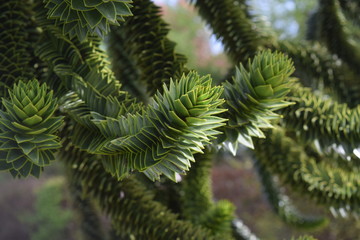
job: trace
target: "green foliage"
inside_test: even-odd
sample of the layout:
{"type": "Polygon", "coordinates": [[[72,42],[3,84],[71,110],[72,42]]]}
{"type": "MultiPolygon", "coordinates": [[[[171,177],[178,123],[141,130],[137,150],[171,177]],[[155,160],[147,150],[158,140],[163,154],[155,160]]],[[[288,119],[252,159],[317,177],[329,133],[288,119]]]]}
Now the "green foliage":
{"type": "Polygon", "coordinates": [[[26,177],[30,174],[38,178],[44,167],[54,160],[54,150],[61,147],[57,137],[54,133],[59,129],[62,123],[62,117],[53,117],[54,113],[57,107],[56,101],[53,97],[53,93],[47,91],[46,83],[40,86],[37,80],[33,80],[26,83],[20,81],[19,84],[15,84],[13,90],[9,92],[10,100],[2,98],[2,102],[6,109],[6,113],[0,110],[0,127],[1,131],[0,136],[0,151],[1,149],[0,158],[1,170],[9,170],[13,176],[20,177],[26,177]]]}
{"type": "Polygon", "coordinates": [[[24,216],[24,221],[29,224],[33,225],[36,230],[31,234],[31,240],[41,240],[52,239],[57,240],[66,238],[65,230],[70,221],[74,218],[71,210],[64,210],[62,204],[64,200],[64,187],[65,183],[64,178],[58,178],[54,178],[49,180],[38,190],[35,205],[35,212],[24,216]]]}
{"type": "Polygon", "coordinates": [[[213,30],[215,35],[223,41],[226,50],[235,64],[246,62],[249,57],[253,57],[258,50],[261,50],[264,44],[271,44],[272,40],[272,36],[262,29],[257,27],[252,20],[252,17],[250,13],[245,0],[234,1],[230,0],[219,1],[203,0],[191,0],[199,10],[199,14],[206,20],[213,30]]]}
{"type": "Polygon", "coordinates": [[[210,170],[211,172],[213,154],[208,150],[203,154],[196,154],[195,157],[196,160],[193,166],[193,171],[190,171],[181,183],[184,192],[181,203],[183,209],[182,212],[185,218],[190,219],[195,222],[198,222],[202,215],[206,214],[213,205],[212,200],[213,196],[212,195],[211,187],[210,170]]]}
{"type": "MultiPolygon", "coordinates": [[[[271,173],[279,175],[283,182],[289,184],[294,188],[312,196],[320,202],[336,205],[338,207],[343,207],[351,202],[350,209],[355,210],[358,202],[356,192],[357,187],[357,170],[354,166],[357,161],[350,163],[348,168],[340,167],[340,160],[336,158],[331,160],[326,154],[333,143],[344,144],[345,153],[349,154],[357,144],[356,136],[358,131],[354,129],[357,122],[357,109],[350,110],[346,105],[339,105],[331,100],[325,100],[325,97],[317,97],[308,90],[305,95],[300,84],[296,84],[291,89],[303,106],[299,108],[291,104],[284,112],[284,126],[296,131],[295,133],[301,137],[301,140],[294,136],[295,140],[284,139],[285,133],[277,134],[269,139],[259,141],[255,146],[255,150],[259,155],[266,168],[271,169],[271,173]],[[308,158],[302,146],[304,139],[307,144],[320,142],[319,151],[320,156],[317,160],[308,158]],[[330,110],[330,119],[326,118],[326,122],[320,118],[326,116],[321,112],[330,110]],[[286,111],[291,109],[296,119],[289,116],[286,111]],[[303,124],[304,118],[308,124],[303,124]],[[300,125],[302,128],[292,128],[300,125]],[[326,137],[327,132],[332,132],[326,137]],[[321,160],[321,165],[317,162],[321,160]]],[[[308,77],[310,81],[315,81],[315,86],[322,84],[318,76],[324,76],[319,67],[328,66],[330,56],[322,51],[318,55],[318,50],[312,49],[313,53],[309,54],[305,52],[298,54],[303,60],[295,62],[295,67],[300,66],[306,70],[305,61],[311,62],[308,77]],[[326,56],[321,58],[317,56],[326,56]]],[[[336,85],[332,84],[329,86],[347,86],[350,82],[356,90],[358,85],[355,79],[350,79],[355,76],[353,69],[357,61],[339,54],[343,63],[340,69],[338,64],[324,73],[332,75],[333,80],[329,78],[333,82],[342,81],[336,85]],[[344,77],[341,68],[350,72],[344,77]],[[348,60],[352,63],[347,66],[348,60]]],[[[235,43],[230,42],[223,38],[223,42],[228,51],[235,53],[239,52],[235,43]]],[[[274,41],[269,43],[273,49],[283,49],[289,45],[274,41]]],[[[222,4],[227,4],[237,10],[246,13],[247,9],[242,8],[241,4],[234,5],[223,0],[222,4]]],[[[291,53],[298,51],[302,46],[291,45],[291,53]]],[[[220,34],[225,28],[214,28],[215,34],[220,34]]],[[[210,25],[219,18],[209,19],[205,16],[210,25]]],[[[197,4],[201,12],[206,10],[205,6],[197,4]]],[[[354,57],[359,51],[353,47],[354,57]]],[[[243,25],[241,29],[245,32],[247,28],[243,25]]],[[[289,96],[288,101],[296,100],[289,96]]],[[[227,36],[235,36],[235,32],[227,36]]],[[[333,39],[327,37],[328,42],[333,39]]],[[[338,21],[337,26],[342,26],[338,21]]],[[[237,45],[241,46],[240,40],[237,45]]],[[[339,44],[338,49],[343,45],[339,44]]],[[[248,31],[254,33],[256,31],[248,31]]]]}
{"type": "Polygon", "coordinates": [[[235,208],[233,204],[228,201],[224,200],[222,200],[218,202],[207,211],[205,215],[201,216],[200,220],[199,221],[200,225],[204,226],[204,227],[209,229],[213,235],[221,237],[226,237],[227,239],[231,239],[231,224],[234,217],[234,212],[235,208]]]}
{"type": "MultiPolygon", "coordinates": [[[[26,8],[30,8],[28,4],[17,1],[8,1],[0,3],[0,57],[0,97],[7,97],[7,89],[10,89],[19,77],[28,78],[34,77],[32,75],[33,69],[28,66],[28,62],[30,61],[30,55],[28,51],[30,43],[28,37],[27,29],[30,21],[29,17],[30,11],[26,8]]],[[[0,109],[3,109],[2,104],[0,109]]]]}
{"type": "Polygon", "coordinates": [[[283,193],[278,187],[276,182],[266,168],[260,161],[254,161],[263,187],[264,192],[267,196],[267,198],[273,210],[280,216],[282,220],[288,224],[296,227],[300,229],[306,229],[308,230],[319,229],[328,224],[328,219],[319,217],[309,216],[303,216],[293,205],[290,200],[288,196],[283,193]]]}
{"type": "Polygon", "coordinates": [[[301,236],[297,238],[291,238],[291,240],[315,240],[317,239],[313,237],[308,235],[303,235],[305,236],[301,236]]]}
{"type": "Polygon", "coordinates": [[[108,42],[108,49],[110,60],[111,58],[112,69],[117,79],[121,79],[122,87],[123,90],[128,92],[134,97],[136,97],[139,101],[146,102],[148,101],[148,97],[146,93],[146,89],[142,88],[142,83],[140,77],[140,72],[136,66],[134,58],[131,54],[127,49],[125,39],[120,28],[114,28],[109,35],[108,42]]]}
{"type": "Polygon", "coordinates": [[[356,106],[359,102],[359,90],[356,84],[356,74],[351,69],[351,68],[335,55],[331,55],[328,49],[316,42],[310,45],[306,42],[296,43],[284,40],[286,41],[279,42],[279,49],[282,51],[287,53],[289,57],[293,60],[296,67],[295,74],[305,86],[315,89],[320,89],[327,93],[334,95],[334,98],[341,102],[347,103],[351,107],[356,106]],[[351,85],[351,88],[347,87],[351,85]]]}
{"type": "Polygon", "coordinates": [[[189,220],[194,223],[202,226],[212,232],[212,234],[220,236],[225,236],[230,239],[231,237],[230,233],[232,221],[234,217],[234,212],[235,208],[232,203],[224,200],[214,203],[211,189],[211,183],[210,174],[212,163],[213,152],[208,149],[202,154],[195,154],[195,161],[194,165],[189,173],[181,183],[183,191],[181,202],[182,212],[184,218],[189,220]]]}
{"type": "Polygon", "coordinates": [[[140,239],[175,239],[179,238],[190,239],[214,239],[212,235],[205,229],[201,227],[184,220],[180,220],[177,214],[172,213],[168,208],[159,202],[154,200],[154,196],[153,192],[145,187],[134,175],[120,182],[104,171],[103,167],[99,161],[95,158],[90,156],[84,152],[80,152],[72,149],[63,152],[62,157],[72,172],[71,173],[75,180],[83,184],[85,193],[97,201],[103,212],[107,213],[112,218],[112,222],[119,235],[131,236],[132,235],[140,239]]]}
{"type": "Polygon", "coordinates": [[[133,11],[134,17],[125,22],[124,26],[115,31],[111,34],[121,36],[124,40],[123,45],[126,46],[127,51],[139,70],[141,82],[146,85],[146,89],[150,96],[156,93],[157,90],[161,91],[164,83],[169,84],[170,78],[177,79],[181,77],[183,73],[188,71],[185,67],[186,61],[187,61],[185,56],[175,52],[175,43],[169,40],[167,37],[169,30],[167,23],[164,22],[161,16],[159,7],[155,5],[152,1],[146,0],[139,0],[134,3],[133,11]]]}
{"type": "Polygon", "coordinates": [[[359,185],[359,172],[358,168],[349,169],[345,169],[338,166],[334,167],[334,162],[331,162],[329,158],[324,157],[318,159],[308,156],[303,147],[290,138],[285,136],[285,132],[281,129],[274,129],[267,139],[258,140],[255,146],[256,154],[259,161],[273,174],[278,174],[281,178],[281,182],[288,184],[294,189],[309,196],[318,202],[334,207],[338,209],[342,208],[354,212],[356,215],[360,200],[358,193],[359,185]],[[271,144],[275,144],[278,147],[275,149],[271,147],[271,144]]]}
{"type": "Polygon", "coordinates": [[[249,62],[247,71],[241,64],[240,68],[236,68],[236,74],[233,83],[227,82],[224,83],[225,90],[224,94],[226,101],[226,105],[229,110],[226,115],[229,120],[228,124],[225,128],[225,132],[227,137],[234,145],[233,149],[236,151],[238,147],[237,144],[240,143],[248,147],[253,148],[252,137],[265,138],[265,134],[259,128],[272,128],[271,121],[280,117],[274,111],[290,105],[291,103],[283,100],[286,94],[290,91],[290,87],[292,82],[289,77],[294,70],[291,61],[285,56],[280,53],[273,53],[267,51],[261,53],[255,57],[253,61],[249,62]]]}
{"type": "Polygon", "coordinates": [[[358,134],[360,111],[359,107],[351,109],[345,104],[340,104],[329,99],[325,99],[325,96],[320,94],[314,94],[310,89],[297,86],[296,91],[292,91],[290,95],[287,99],[295,104],[283,110],[281,114],[286,114],[287,118],[284,118],[283,123],[287,128],[295,130],[297,134],[304,142],[308,143],[316,140],[317,144],[319,144],[322,150],[334,144],[338,146],[342,146],[347,154],[351,154],[353,149],[357,148],[359,142],[359,138],[358,134]]]}
{"type": "MultiPolygon", "coordinates": [[[[0,93],[2,97],[0,116],[0,169],[10,171],[13,176],[39,176],[44,167],[55,159],[55,150],[60,149],[57,156],[65,163],[75,184],[85,197],[97,201],[99,208],[110,216],[115,229],[122,238],[155,239],[239,239],[253,238],[246,227],[235,219],[233,205],[226,201],[214,202],[210,186],[211,152],[225,146],[236,153],[239,143],[255,150],[262,177],[275,212],[293,225],[311,227],[322,225],[324,220],[303,218],[292,209],[272,180],[275,175],[281,182],[323,204],[354,213],[358,212],[360,202],[359,191],[360,186],[358,153],[359,137],[359,83],[357,77],[360,52],[356,43],[360,38],[355,10],[360,6],[336,0],[327,1],[321,0],[314,24],[314,40],[319,39],[324,46],[307,42],[295,44],[280,40],[254,15],[245,0],[225,0],[221,1],[199,0],[192,1],[204,19],[224,45],[236,68],[235,77],[219,86],[213,86],[211,76],[200,76],[186,67],[186,58],[175,51],[175,43],[168,39],[169,27],[162,19],[159,9],[151,0],[136,0],[130,13],[131,1],[113,0],[67,0],[27,1],[13,0],[0,4],[0,93]],[[108,50],[113,60],[111,71],[107,54],[101,48],[101,38],[111,30],[108,50]],[[291,76],[295,68],[300,80],[295,82],[291,76]],[[62,128],[62,118],[54,114],[62,113],[66,121],[62,128]],[[121,27],[117,25],[129,15],[121,27]],[[182,183],[175,186],[175,182],[181,179],[182,183]],[[318,92],[303,86],[310,86],[318,92]]],[[[57,231],[65,218],[59,218],[51,231],[57,231]]],[[[77,199],[85,210],[88,205],[78,194],[77,199]]],[[[48,208],[45,202],[38,211],[48,208]]]]}
{"type": "Polygon", "coordinates": [[[171,81],[169,88],[164,85],[164,93],[155,95],[154,99],[148,106],[143,115],[138,114],[116,119],[99,115],[93,113],[94,123],[104,137],[104,141],[100,145],[89,150],[99,154],[113,154],[103,161],[105,168],[120,179],[126,176],[128,172],[134,169],[142,171],[152,180],[159,179],[161,172],[174,181],[176,173],[182,174],[190,168],[190,161],[194,161],[193,154],[201,152],[205,145],[210,143],[214,136],[220,133],[214,129],[224,125],[225,119],[215,116],[225,110],[218,107],[224,102],[220,98],[222,91],[222,87],[211,87],[211,80],[209,76],[200,78],[196,73],[190,72],[187,76],[183,76],[180,80],[175,82],[171,81]],[[122,162],[123,166],[119,166],[118,162],[122,162]]]}
{"type": "MultiPolygon", "coordinates": [[[[359,32],[359,25],[352,25],[352,19],[346,19],[346,18],[340,6],[340,1],[331,0],[327,1],[321,0],[323,1],[319,1],[319,8],[317,12],[317,27],[318,29],[316,38],[325,43],[330,51],[334,54],[336,54],[345,61],[358,73],[359,73],[358,69],[360,60],[360,51],[359,47],[357,43],[359,39],[354,36],[357,30],[359,32]]],[[[351,9],[360,9],[355,6],[351,9]]]]}
{"type": "Polygon", "coordinates": [[[119,22],[125,21],[124,17],[133,15],[130,10],[132,0],[64,0],[66,1],[58,0],[45,0],[47,10],[48,8],[47,17],[50,19],[56,19],[56,25],[60,25],[61,28],[64,35],[69,35],[71,39],[76,36],[80,41],[84,41],[88,36],[95,35],[102,37],[110,31],[110,25],[120,25],[119,22]]]}
{"type": "Polygon", "coordinates": [[[106,234],[104,232],[102,228],[102,223],[101,223],[99,214],[96,207],[91,198],[83,198],[83,193],[81,183],[73,180],[71,175],[69,174],[67,175],[70,180],[70,188],[73,208],[75,213],[75,216],[79,221],[81,225],[82,239],[87,240],[96,240],[100,239],[105,238],[106,234]]]}

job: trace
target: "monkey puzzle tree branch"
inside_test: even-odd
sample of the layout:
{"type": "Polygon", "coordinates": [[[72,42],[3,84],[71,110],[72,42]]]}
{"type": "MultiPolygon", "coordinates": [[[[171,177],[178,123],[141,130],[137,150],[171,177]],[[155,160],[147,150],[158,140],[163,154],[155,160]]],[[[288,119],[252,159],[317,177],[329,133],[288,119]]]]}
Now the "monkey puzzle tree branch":
{"type": "MultiPolygon", "coordinates": [[[[31,5],[26,1],[12,0],[14,1],[4,1],[0,3],[0,79],[0,97],[8,97],[8,91],[19,78],[26,79],[30,79],[34,77],[34,69],[29,64],[31,57],[29,50],[31,44],[29,41],[29,33],[28,31],[31,14],[31,5]]],[[[0,109],[4,109],[4,105],[0,104],[0,109]]]]}
{"type": "Polygon", "coordinates": [[[359,169],[348,170],[339,168],[334,168],[329,159],[323,158],[321,162],[316,162],[315,159],[308,156],[301,145],[285,135],[285,132],[281,129],[275,127],[266,139],[256,139],[255,151],[257,158],[271,173],[279,176],[281,182],[290,186],[295,190],[309,196],[318,202],[336,208],[343,208],[346,210],[356,212],[360,205],[360,197],[359,192],[360,186],[359,169]],[[273,148],[274,145],[278,147],[273,148]]]}
{"type": "Polygon", "coordinates": [[[198,9],[200,14],[210,26],[213,30],[214,34],[222,41],[228,54],[235,64],[242,63],[246,63],[247,59],[253,57],[256,53],[258,51],[265,48],[266,46],[270,46],[274,40],[272,35],[262,31],[258,27],[251,19],[249,12],[246,11],[248,8],[246,1],[222,0],[224,1],[200,0],[190,0],[198,9]]]}
{"type": "Polygon", "coordinates": [[[163,91],[161,87],[164,83],[168,84],[171,78],[176,79],[180,78],[182,74],[188,71],[185,67],[187,61],[185,56],[182,55],[175,52],[175,43],[169,40],[167,37],[169,30],[168,26],[161,17],[160,10],[151,0],[139,0],[134,2],[134,6],[132,10],[134,17],[128,19],[123,26],[118,29],[124,37],[124,43],[140,72],[140,80],[145,83],[147,87],[147,91],[151,97],[157,91],[163,91]]]}

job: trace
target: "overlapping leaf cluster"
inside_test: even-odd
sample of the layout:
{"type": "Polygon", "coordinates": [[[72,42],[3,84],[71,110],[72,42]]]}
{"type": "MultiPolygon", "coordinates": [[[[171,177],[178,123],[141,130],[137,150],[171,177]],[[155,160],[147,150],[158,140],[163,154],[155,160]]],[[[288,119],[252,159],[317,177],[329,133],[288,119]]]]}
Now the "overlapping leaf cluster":
{"type": "Polygon", "coordinates": [[[99,202],[100,207],[113,218],[113,222],[124,237],[135,236],[141,239],[193,239],[231,238],[230,222],[233,218],[233,206],[225,201],[213,202],[209,181],[211,165],[203,152],[206,145],[219,144],[228,141],[231,150],[236,150],[238,142],[255,149],[262,176],[275,210],[285,220],[296,225],[308,226],[321,225],[324,221],[300,218],[289,206],[272,181],[272,175],[278,175],[281,181],[290,185],[295,189],[333,207],[356,211],[359,206],[359,169],[353,155],[359,143],[359,107],[350,109],[358,104],[358,82],[354,73],[358,70],[360,55],[355,41],[360,39],[356,10],[359,6],[343,0],[320,1],[316,26],[321,34],[314,36],[325,42],[330,51],[315,44],[312,48],[306,43],[297,45],[278,40],[270,33],[263,30],[250,12],[246,0],[226,0],[222,1],[196,0],[192,1],[213,30],[216,36],[223,41],[226,50],[236,65],[256,55],[259,50],[268,47],[288,52],[298,70],[297,75],[306,85],[317,88],[323,84],[327,95],[315,94],[292,81],[290,76],[294,70],[291,61],[282,53],[260,52],[246,67],[240,65],[233,80],[213,88],[210,76],[201,77],[194,72],[188,72],[185,66],[186,58],[174,51],[175,44],[167,38],[168,26],[161,18],[159,10],[150,0],[136,0],[132,9],[134,15],[119,27],[125,16],[133,15],[130,10],[132,0],[63,0],[27,1],[23,6],[19,0],[0,3],[0,95],[7,96],[6,90],[20,79],[25,81],[15,85],[8,98],[4,98],[1,103],[0,120],[0,170],[8,170],[15,176],[39,175],[45,165],[54,159],[53,153],[61,146],[55,132],[59,130],[63,119],[53,114],[58,108],[52,92],[46,89],[50,85],[61,98],[60,109],[67,116],[66,125],[61,134],[65,146],[61,155],[73,173],[75,181],[83,183],[84,191],[99,202]],[[176,182],[178,174],[185,174],[192,167],[193,171],[183,178],[183,184],[177,188],[181,204],[170,207],[180,215],[171,212],[164,202],[154,200],[154,192],[165,185],[161,181],[147,191],[137,174],[129,175],[135,171],[143,172],[150,180],[160,180],[161,174],[176,182]],[[118,80],[110,69],[106,54],[100,49],[101,37],[110,32],[110,24],[113,28],[109,51],[118,51],[113,59],[119,59],[118,80]],[[334,144],[343,148],[350,160],[345,164],[327,151],[334,144]],[[138,84],[143,82],[152,97],[147,107],[140,103],[138,84]],[[36,80],[26,81],[32,78],[35,65],[42,67],[41,86],[36,80]],[[37,26],[36,37],[28,36],[28,21],[37,26]],[[128,93],[121,90],[122,80],[138,99],[131,98],[128,93]],[[261,129],[273,127],[278,122],[288,131],[278,128],[265,133],[261,129]],[[335,95],[343,102],[351,101],[350,106],[327,99],[335,95]],[[315,152],[314,143],[318,151],[312,155],[308,153],[310,147],[315,152]],[[266,134],[267,139],[253,141],[251,137],[264,138],[266,134]],[[36,16],[32,16],[31,6],[35,6],[36,16]],[[284,120],[279,122],[280,114],[284,114],[284,120]],[[217,134],[222,137],[215,143],[217,134]]]}
{"type": "Polygon", "coordinates": [[[161,87],[163,83],[169,84],[170,78],[177,79],[181,77],[183,73],[188,71],[185,66],[186,62],[186,57],[180,54],[175,51],[175,43],[170,40],[167,36],[169,29],[168,24],[161,18],[160,8],[151,1],[145,0],[139,0],[134,3],[133,11],[134,16],[126,21],[122,27],[111,33],[113,38],[121,38],[125,41],[121,42],[126,47],[126,51],[133,60],[137,67],[140,73],[140,80],[146,85],[146,89],[150,96],[154,95],[158,90],[162,91],[161,87]]]}
{"type": "Polygon", "coordinates": [[[110,25],[119,25],[119,22],[124,21],[124,17],[133,15],[130,10],[132,0],[45,0],[47,9],[48,9],[47,15],[49,19],[56,19],[56,24],[61,26],[64,35],[68,34],[72,38],[76,36],[81,41],[85,40],[87,36],[96,35],[102,37],[110,31],[110,25]]]}
{"type": "MultiPolygon", "coordinates": [[[[55,72],[64,83],[67,88],[75,92],[67,95],[65,109],[77,123],[72,134],[73,143],[83,149],[95,154],[106,154],[104,162],[107,169],[119,178],[123,178],[133,169],[143,171],[152,179],[157,179],[161,173],[175,180],[175,173],[182,173],[189,168],[193,153],[200,152],[204,144],[208,144],[218,132],[211,130],[222,125],[224,120],[212,116],[224,110],[215,110],[223,103],[219,98],[222,92],[220,87],[211,88],[211,82],[209,78],[201,78],[193,73],[186,77],[182,78],[178,84],[171,83],[165,95],[157,94],[153,105],[144,112],[141,108],[126,104],[126,93],[116,93],[117,86],[113,87],[107,83],[116,83],[112,74],[103,67],[101,74],[97,73],[94,68],[103,66],[102,60],[94,55],[93,47],[87,43],[77,43],[75,39],[72,44],[61,36],[56,39],[49,34],[46,39],[52,38],[52,41],[44,40],[44,44],[39,46],[38,55],[54,67],[55,72]],[[135,144],[141,144],[141,140],[146,148],[141,149],[135,144]],[[134,115],[121,116],[126,113],[133,113],[134,115]],[[83,59],[88,59],[84,63],[83,59]],[[171,102],[176,100],[175,104],[171,102]]],[[[43,25],[52,33],[59,34],[56,29],[46,26],[46,20],[43,25]]]]}
{"type": "Polygon", "coordinates": [[[84,116],[90,109],[102,114],[116,117],[127,112],[135,112],[141,109],[141,104],[135,104],[135,99],[131,98],[128,93],[120,90],[121,85],[110,69],[106,53],[99,48],[100,41],[97,37],[89,38],[87,42],[81,42],[75,38],[71,40],[66,36],[62,35],[60,29],[54,26],[54,22],[45,18],[42,13],[44,13],[41,4],[38,11],[37,20],[44,30],[43,36],[35,51],[38,56],[50,66],[59,81],[58,85],[65,89],[68,93],[63,101],[69,100],[76,105],[81,105],[83,109],[79,109],[78,116],[73,117],[78,121],[89,116],[84,116]]]}
{"type": "MultiPolygon", "coordinates": [[[[30,21],[28,13],[28,9],[29,5],[25,2],[25,3],[18,1],[2,1],[0,4],[0,96],[7,96],[8,91],[6,90],[12,88],[12,84],[16,83],[18,77],[31,78],[32,76],[33,69],[28,66],[28,62],[30,61],[30,54],[28,51],[29,44],[27,31],[28,22],[30,21]]],[[[0,109],[4,109],[1,105],[0,109]]]]}
{"type": "Polygon", "coordinates": [[[119,235],[129,239],[130,235],[140,239],[159,239],[163,240],[180,238],[193,239],[215,239],[209,231],[188,221],[180,220],[178,215],[173,213],[167,208],[159,202],[154,200],[154,196],[153,192],[146,188],[141,182],[136,179],[134,175],[120,182],[105,171],[102,165],[97,158],[77,149],[69,148],[61,153],[62,158],[70,169],[75,181],[82,183],[86,194],[99,203],[100,208],[112,218],[112,223],[119,235]]]}
{"type": "Polygon", "coordinates": [[[112,69],[117,79],[121,79],[122,89],[129,92],[131,95],[140,101],[147,102],[148,98],[145,87],[143,89],[143,82],[140,76],[140,72],[135,63],[134,58],[127,47],[127,46],[123,32],[121,28],[113,28],[109,35],[108,42],[109,56],[111,61],[112,69]]]}
{"type": "Polygon", "coordinates": [[[281,110],[281,113],[288,116],[282,120],[286,127],[295,131],[302,141],[306,143],[317,141],[322,150],[334,144],[342,146],[347,154],[351,154],[358,146],[360,142],[360,108],[358,107],[352,109],[347,106],[347,104],[340,104],[329,99],[325,96],[321,94],[314,94],[310,89],[295,85],[297,86],[291,93],[287,100],[294,102],[295,104],[285,109],[281,110]]]}
{"type": "Polygon", "coordinates": [[[356,167],[350,170],[336,166],[335,168],[330,158],[323,157],[319,160],[309,156],[305,151],[303,147],[290,138],[286,136],[284,131],[280,129],[274,129],[267,139],[257,140],[255,147],[257,148],[256,155],[260,162],[273,174],[278,174],[282,182],[292,186],[292,188],[315,199],[317,202],[331,206],[337,209],[343,208],[344,211],[351,211],[356,214],[360,203],[359,186],[359,171],[356,167]],[[276,149],[271,146],[277,145],[276,149]]]}
{"type": "Polygon", "coordinates": [[[38,178],[44,166],[49,165],[50,161],[54,161],[54,151],[62,146],[58,142],[57,136],[53,134],[59,129],[62,123],[62,117],[57,117],[53,116],[56,109],[57,105],[52,92],[48,92],[46,84],[40,85],[37,80],[32,80],[27,83],[21,82],[14,85],[13,91],[9,92],[10,96],[10,100],[4,99],[2,100],[7,112],[0,111],[0,160],[1,170],[9,170],[13,176],[21,176],[25,177],[30,174],[38,178]]]}
{"type": "Polygon", "coordinates": [[[328,49],[319,43],[315,42],[310,45],[306,42],[296,43],[296,44],[286,40],[279,42],[279,50],[286,53],[294,62],[294,65],[296,69],[294,75],[300,79],[304,86],[310,87],[313,89],[322,89],[334,96],[339,102],[343,102],[348,104],[352,107],[356,106],[359,102],[359,87],[356,83],[356,75],[347,64],[335,55],[331,54],[328,49]],[[348,88],[351,84],[352,88],[348,88]]]}
{"type": "Polygon", "coordinates": [[[291,60],[281,53],[272,53],[269,51],[265,51],[256,56],[253,61],[249,61],[248,70],[241,65],[236,70],[236,74],[233,83],[227,82],[224,83],[224,96],[226,100],[226,105],[229,110],[226,115],[229,121],[224,130],[229,141],[235,143],[234,149],[237,149],[237,143],[240,143],[253,149],[252,137],[257,137],[264,138],[265,136],[260,128],[272,128],[271,120],[277,119],[281,116],[274,112],[274,111],[285,107],[292,103],[283,100],[286,95],[290,90],[292,82],[289,77],[294,70],[291,60]]]}
{"type": "Polygon", "coordinates": [[[216,116],[225,110],[220,108],[223,101],[220,97],[222,93],[222,87],[211,87],[211,77],[199,77],[196,73],[192,72],[175,82],[171,81],[168,89],[165,85],[163,94],[158,93],[143,114],[130,114],[116,118],[105,116],[95,112],[91,112],[92,122],[99,130],[102,136],[96,137],[89,134],[76,134],[82,137],[75,143],[92,153],[106,155],[103,162],[106,169],[114,175],[121,179],[133,170],[143,171],[151,180],[159,179],[160,174],[164,174],[169,178],[175,181],[175,173],[183,174],[190,168],[190,161],[194,161],[193,154],[202,151],[205,145],[210,143],[219,132],[214,129],[224,125],[225,119],[216,116]]]}
{"type": "MultiPolygon", "coordinates": [[[[329,203],[338,208],[357,201],[356,189],[358,184],[356,177],[358,161],[353,155],[357,150],[359,129],[357,125],[358,119],[358,84],[357,73],[359,69],[359,50],[356,43],[359,36],[357,10],[359,6],[356,1],[349,1],[335,0],[329,1],[321,0],[319,6],[317,15],[312,17],[312,40],[320,40],[320,44],[325,43],[321,46],[316,42],[296,44],[274,39],[264,42],[260,41],[264,36],[256,31],[259,27],[253,20],[251,24],[245,22],[252,18],[245,1],[203,1],[192,1],[199,10],[200,14],[212,28],[214,32],[223,43],[233,59],[243,60],[236,57],[242,42],[237,42],[237,34],[243,35],[243,41],[247,40],[247,36],[253,35],[252,40],[246,49],[251,53],[263,47],[267,47],[286,52],[293,58],[297,77],[300,77],[300,83],[293,86],[289,97],[285,98],[286,101],[293,101],[297,103],[284,108],[280,113],[284,115],[283,126],[288,129],[295,139],[285,139],[286,144],[281,145],[280,138],[261,141],[255,140],[262,143],[255,145],[255,150],[262,158],[266,169],[273,169],[271,173],[279,176],[294,189],[301,189],[305,192],[312,188],[311,194],[320,202],[329,203]],[[303,145],[315,145],[319,156],[316,160],[307,157],[305,148],[299,147],[303,145]],[[340,154],[334,154],[333,147],[344,150],[345,156],[349,161],[345,164],[343,159],[338,159],[340,154]],[[310,89],[304,89],[302,84],[324,92],[314,94],[310,89]],[[243,16],[247,19],[237,26],[237,31],[232,31],[233,27],[243,16]],[[278,147],[287,145],[286,150],[278,154],[278,147]],[[238,17],[232,16],[231,12],[239,12],[238,17]],[[271,160],[277,159],[277,164],[271,160]],[[336,101],[349,104],[341,104],[336,101]]],[[[233,118],[228,117],[230,126],[233,118]]],[[[229,114],[233,110],[229,106],[229,114]]],[[[237,106],[233,109],[242,109],[237,106]]],[[[356,204],[351,210],[356,209],[356,204]]]]}
{"type": "Polygon", "coordinates": [[[121,84],[115,78],[113,73],[108,67],[107,56],[99,48],[96,40],[80,43],[75,40],[71,42],[66,38],[57,38],[52,35],[53,32],[49,31],[44,34],[44,39],[36,50],[36,52],[42,60],[49,64],[60,81],[61,86],[70,91],[67,97],[72,96],[76,97],[71,101],[80,105],[79,98],[86,103],[88,109],[110,116],[117,116],[123,114],[128,111],[132,112],[139,109],[140,104],[135,104],[134,101],[126,92],[120,91],[121,84]]]}

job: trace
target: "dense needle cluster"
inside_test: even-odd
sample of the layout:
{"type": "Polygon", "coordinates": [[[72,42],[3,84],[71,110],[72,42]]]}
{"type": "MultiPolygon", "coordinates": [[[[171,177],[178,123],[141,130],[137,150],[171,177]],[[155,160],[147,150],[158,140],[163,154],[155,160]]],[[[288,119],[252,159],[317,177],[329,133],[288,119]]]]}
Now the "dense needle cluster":
{"type": "MultiPolygon", "coordinates": [[[[240,144],[254,151],[254,163],[273,209],[284,221],[295,226],[308,229],[321,227],[327,223],[326,218],[301,215],[279,188],[284,185],[338,211],[359,215],[360,198],[359,155],[360,132],[359,85],[358,79],[360,52],[358,43],[360,38],[359,3],[349,0],[319,0],[319,5],[310,20],[309,40],[296,44],[280,39],[257,17],[253,15],[246,0],[225,0],[221,1],[199,0],[190,1],[223,44],[233,64],[234,76],[215,87],[210,75],[202,76],[186,67],[186,57],[176,51],[175,44],[166,37],[170,29],[163,19],[159,8],[151,0],[55,0],[33,1],[8,0],[0,3],[0,170],[8,171],[15,177],[39,176],[45,167],[55,160],[63,162],[71,176],[69,180],[74,188],[74,199],[89,216],[96,216],[99,209],[109,215],[118,236],[124,239],[257,239],[235,215],[233,204],[227,201],[214,201],[210,184],[212,161],[219,149],[238,154],[240,144]],[[82,201],[81,196],[86,196],[88,201],[82,201]],[[93,201],[100,207],[92,208],[93,201]]],[[[84,218],[90,229],[97,229],[96,221],[84,218]]],[[[299,239],[314,239],[306,236],[299,239]]]]}

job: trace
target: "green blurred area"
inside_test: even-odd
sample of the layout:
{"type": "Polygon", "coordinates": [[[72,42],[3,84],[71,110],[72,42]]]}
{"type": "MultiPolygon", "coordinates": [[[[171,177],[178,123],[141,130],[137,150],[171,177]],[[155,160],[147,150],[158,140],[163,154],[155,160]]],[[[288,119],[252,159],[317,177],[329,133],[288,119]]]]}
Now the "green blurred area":
{"type": "Polygon", "coordinates": [[[61,162],[57,162],[48,168],[40,179],[31,178],[25,179],[13,179],[10,174],[4,172],[0,173],[0,187],[1,191],[0,200],[0,221],[3,225],[0,229],[0,240],[40,240],[51,239],[55,240],[60,239],[79,239],[79,227],[74,215],[71,200],[69,196],[67,184],[61,162]]]}
{"type": "Polygon", "coordinates": [[[49,239],[58,240],[63,239],[68,237],[68,224],[72,221],[74,221],[74,215],[70,209],[69,198],[66,194],[66,185],[65,178],[61,176],[49,178],[38,190],[37,188],[34,210],[35,211],[26,213],[22,216],[20,218],[23,223],[28,224],[34,229],[31,235],[31,240],[45,240],[49,239]]]}

